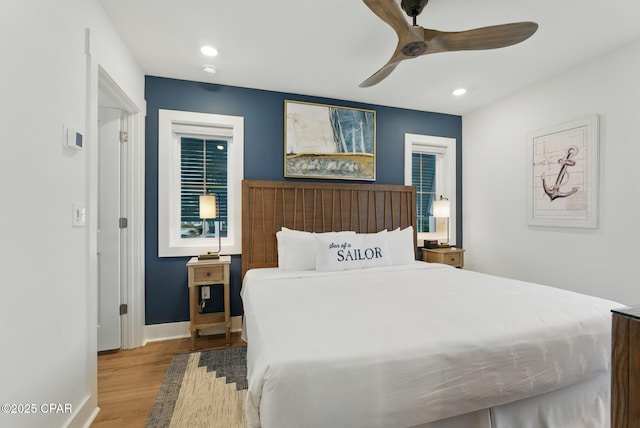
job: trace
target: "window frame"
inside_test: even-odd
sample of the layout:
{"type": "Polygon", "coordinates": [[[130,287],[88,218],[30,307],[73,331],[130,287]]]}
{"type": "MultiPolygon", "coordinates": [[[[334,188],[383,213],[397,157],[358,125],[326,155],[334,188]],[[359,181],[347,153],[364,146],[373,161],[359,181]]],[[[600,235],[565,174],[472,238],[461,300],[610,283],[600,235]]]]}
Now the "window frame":
{"type": "MultiPolygon", "coordinates": [[[[457,208],[456,203],[456,179],[457,175],[456,160],[456,139],[452,138],[406,133],[404,140],[404,184],[412,186],[412,167],[411,156],[413,152],[418,152],[436,155],[436,198],[442,196],[449,199],[450,207],[449,230],[449,242],[455,245],[456,239],[457,208]]],[[[446,221],[436,221],[436,232],[421,232],[417,233],[418,244],[425,240],[446,240],[446,221]]]]}
{"type": "Polygon", "coordinates": [[[241,254],[242,235],[241,194],[241,184],[243,177],[244,117],[159,109],[158,114],[158,257],[195,256],[217,248],[218,238],[181,238],[180,229],[181,216],[180,211],[180,136],[194,136],[226,140],[228,144],[227,184],[228,190],[228,236],[221,239],[220,254],[241,254]]]}

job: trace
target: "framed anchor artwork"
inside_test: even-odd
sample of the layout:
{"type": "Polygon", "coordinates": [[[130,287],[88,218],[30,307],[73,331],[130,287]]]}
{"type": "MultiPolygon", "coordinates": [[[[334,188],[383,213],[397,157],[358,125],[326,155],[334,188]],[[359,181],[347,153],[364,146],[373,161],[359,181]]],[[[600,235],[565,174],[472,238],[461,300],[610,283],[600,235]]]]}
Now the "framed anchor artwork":
{"type": "Polygon", "coordinates": [[[598,200],[598,155],[599,147],[598,115],[593,115],[536,131],[529,134],[527,140],[527,223],[532,226],[570,227],[577,228],[597,228],[598,200]]]}

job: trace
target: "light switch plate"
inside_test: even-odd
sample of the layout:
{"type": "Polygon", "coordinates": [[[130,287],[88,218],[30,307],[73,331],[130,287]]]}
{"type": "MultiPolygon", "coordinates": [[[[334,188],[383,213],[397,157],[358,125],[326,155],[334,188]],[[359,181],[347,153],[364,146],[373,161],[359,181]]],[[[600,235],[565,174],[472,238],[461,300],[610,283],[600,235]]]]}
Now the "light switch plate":
{"type": "Polygon", "coordinates": [[[82,203],[73,202],[72,205],[72,223],[73,227],[85,227],[85,205],[82,203]]]}

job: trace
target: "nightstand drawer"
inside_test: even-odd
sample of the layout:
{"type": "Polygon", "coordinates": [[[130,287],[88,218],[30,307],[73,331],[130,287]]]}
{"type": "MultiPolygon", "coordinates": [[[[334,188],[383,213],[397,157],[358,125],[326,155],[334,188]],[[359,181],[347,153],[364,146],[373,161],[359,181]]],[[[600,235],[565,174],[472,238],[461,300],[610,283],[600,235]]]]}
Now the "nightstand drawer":
{"type": "Polygon", "coordinates": [[[194,267],[194,283],[205,282],[210,282],[217,281],[222,282],[224,279],[224,266],[208,266],[204,267],[194,267]]]}
{"type": "Polygon", "coordinates": [[[464,250],[462,249],[452,247],[450,248],[428,249],[423,249],[423,261],[433,263],[441,263],[460,268],[463,268],[464,264],[464,255],[463,257],[464,250]]]}
{"type": "Polygon", "coordinates": [[[453,266],[457,266],[461,264],[461,253],[446,253],[442,255],[442,259],[441,263],[443,263],[448,264],[453,266]]]}

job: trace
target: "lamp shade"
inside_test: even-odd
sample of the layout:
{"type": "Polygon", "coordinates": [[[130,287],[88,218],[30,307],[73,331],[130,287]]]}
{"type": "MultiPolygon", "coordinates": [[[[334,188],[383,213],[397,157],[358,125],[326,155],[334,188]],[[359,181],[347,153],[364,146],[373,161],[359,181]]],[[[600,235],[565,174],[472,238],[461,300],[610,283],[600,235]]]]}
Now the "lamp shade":
{"type": "Polygon", "coordinates": [[[201,219],[211,219],[217,217],[216,196],[214,195],[200,195],[199,198],[199,215],[201,219]]]}
{"type": "Polygon", "coordinates": [[[443,199],[433,201],[433,217],[446,217],[446,218],[450,217],[450,207],[449,200],[443,199]]]}

